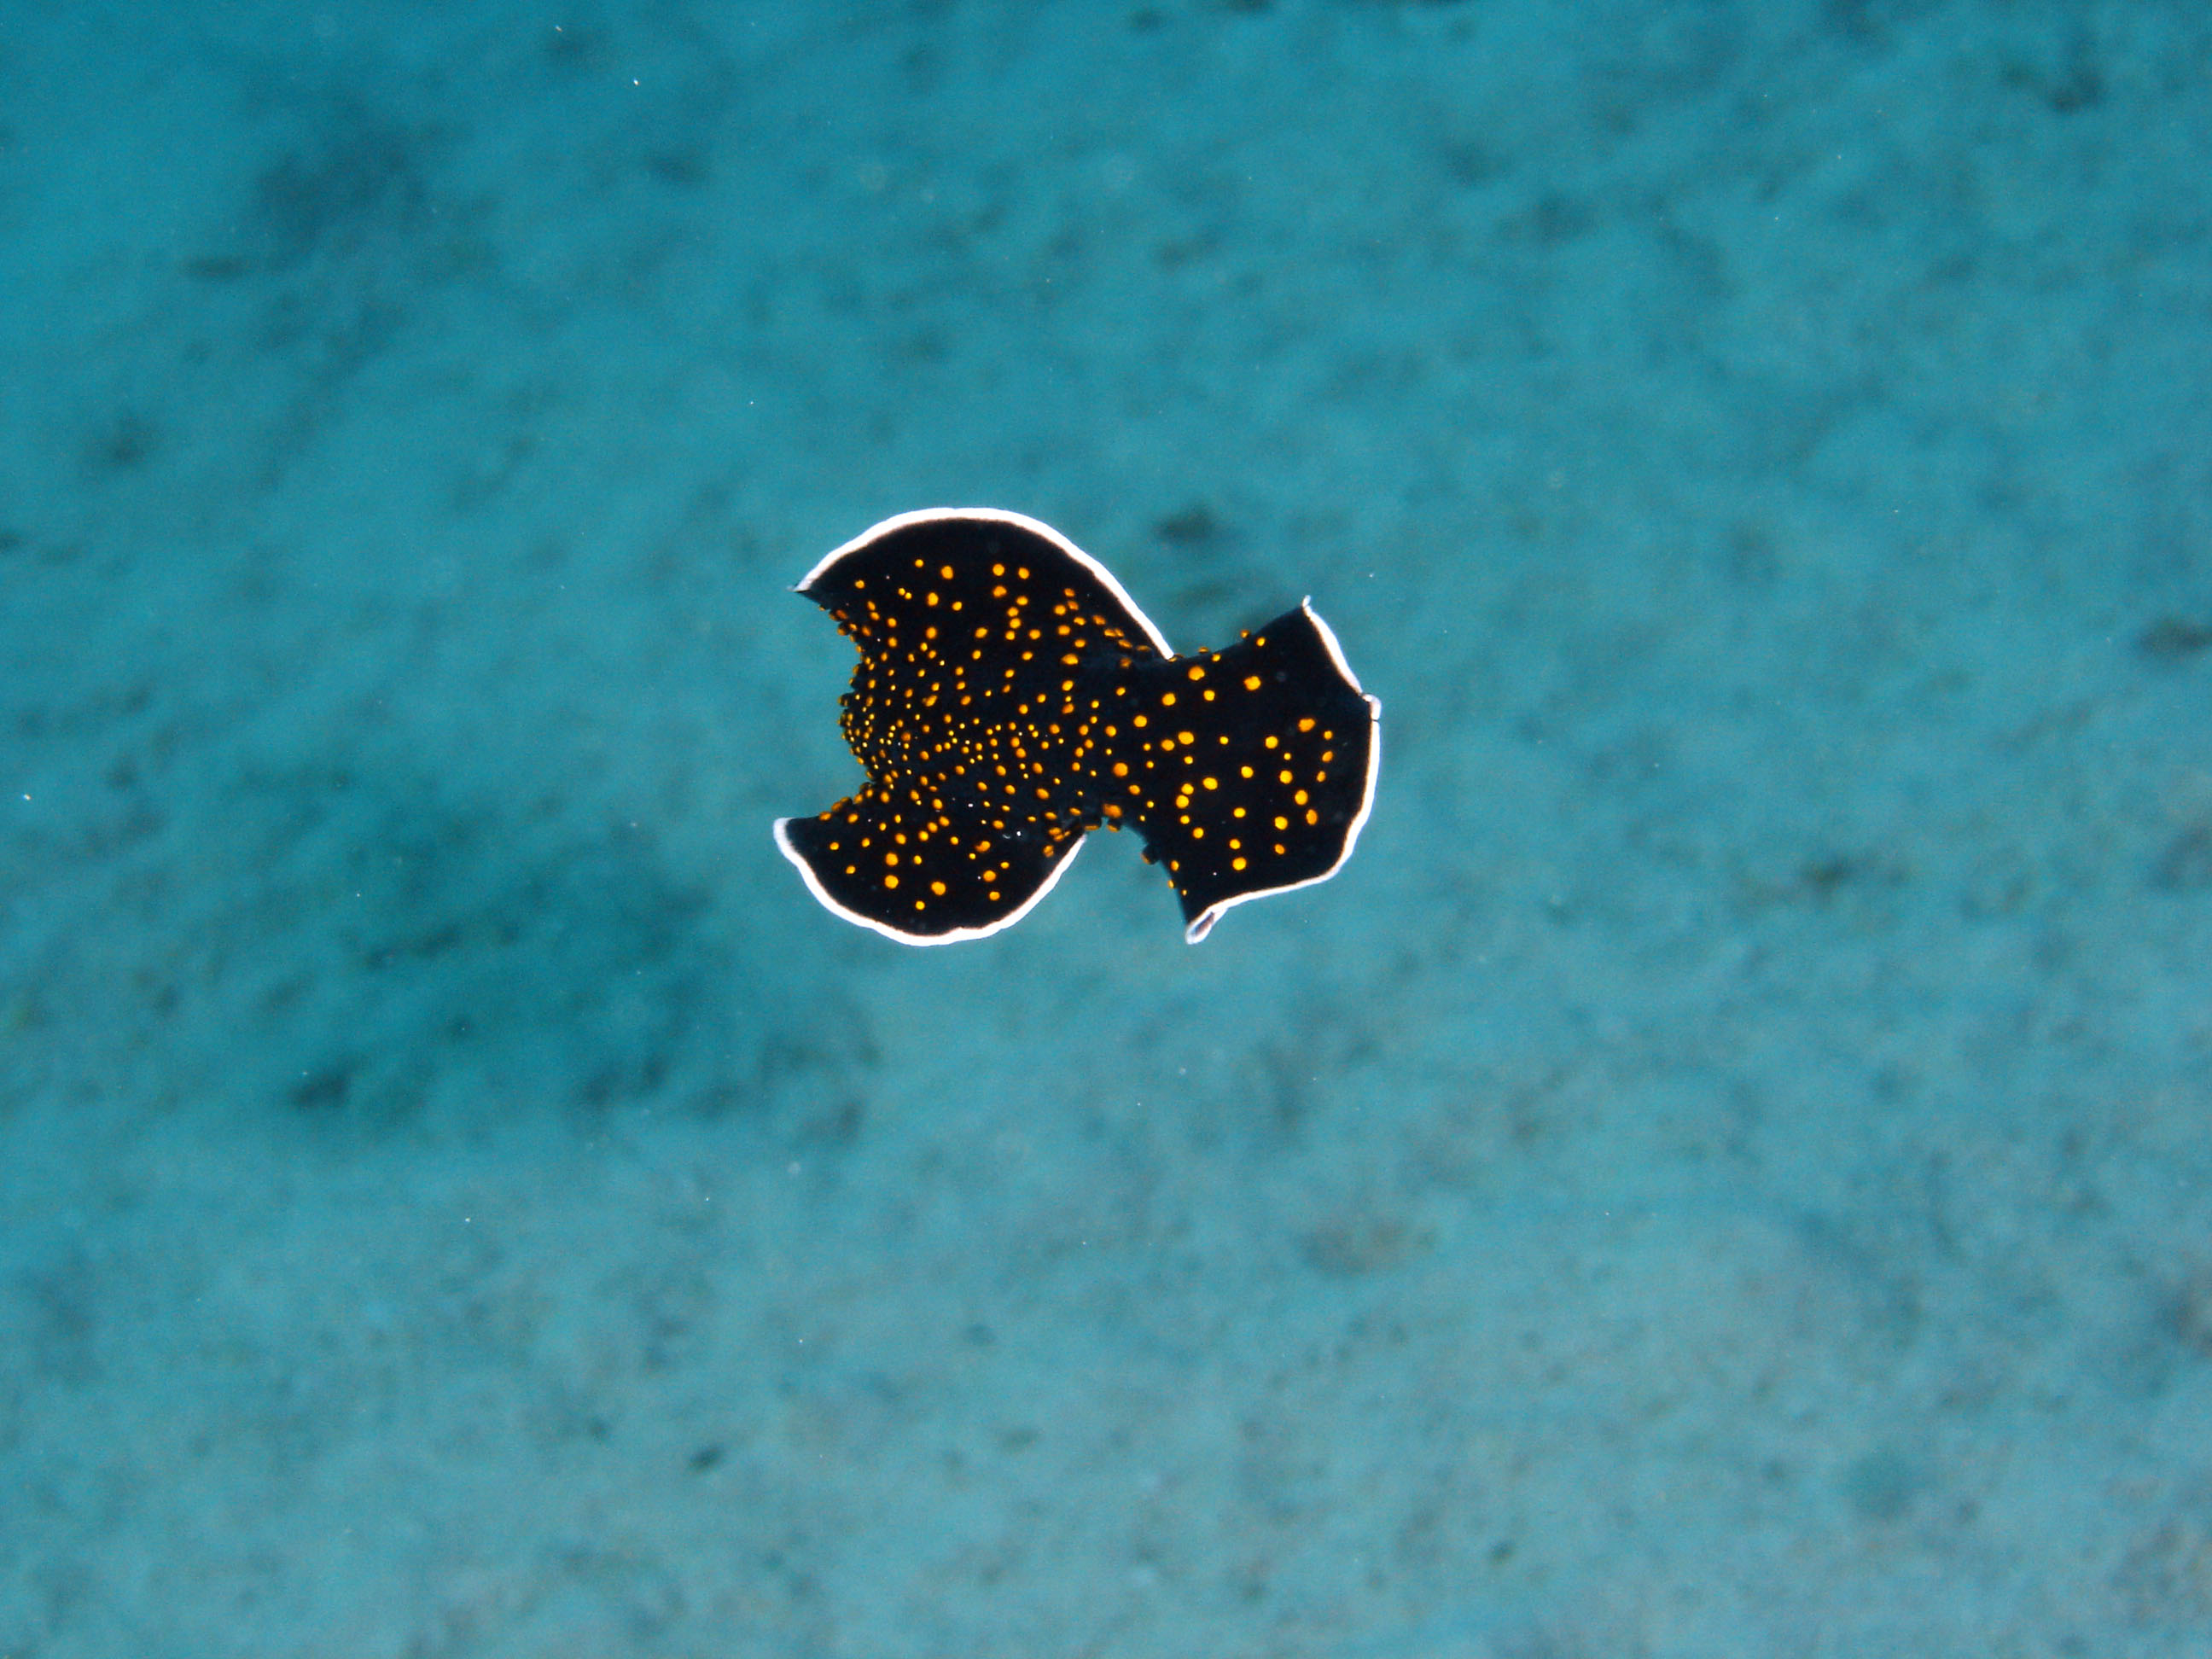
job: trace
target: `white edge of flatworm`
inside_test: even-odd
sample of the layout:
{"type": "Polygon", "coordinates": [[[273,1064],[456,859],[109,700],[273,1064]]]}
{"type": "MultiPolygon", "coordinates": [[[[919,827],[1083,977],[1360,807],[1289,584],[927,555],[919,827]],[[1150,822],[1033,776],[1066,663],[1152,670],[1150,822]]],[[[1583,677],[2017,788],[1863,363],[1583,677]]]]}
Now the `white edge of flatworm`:
{"type": "Polygon", "coordinates": [[[1338,872],[1351,856],[1372,808],[1379,769],[1381,748],[1380,720],[1382,707],[1378,699],[1364,691],[1350,666],[1332,629],[1311,607],[1310,596],[1301,601],[1301,608],[1314,626],[1344,682],[1364,698],[1370,709],[1370,729],[1367,772],[1361,803],[1346,831],[1338,860],[1321,874],[1281,886],[1248,891],[1216,902],[1189,924],[1185,937],[1192,945],[1201,942],[1224,913],[1240,903],[1323,883],[1338,872]]]}
{"type": "Polygon", "coordinates": [[[1163,658],[1175,655],[1164,637],[1110,571],[1051,526],[1027,515],[1001,509],[939,507],[906,512],[881,521],[824,556],[792,590],[804,593],[838,561],[860,551],[893,532],[920,524],[957,520],[995,522],[1018,528],[1046,540],[1079,562],[1100,582],[1143,630],[1149,641],[1163,658]]]}
{"type": "Polygon", "coordinates": [[[809,891],[825,908],[842,919],[902,944],[919,947],[954,944],[988,937],[1015,924],[1044,898],[1073,861],[1087,837],[1079,837],[1068,846],[1066,856],[1055,859],[1045,879],[1028,899],[1010,913],[981,927],[951,930],[944,933],[926,935],[902,932],[884,922],[854,911],[838,902],[822,884],[816,873],[788,838],[785,826],[794,820],[782,817],[775,821],[774,834],[778,848],[799,871],[809,891]]]}

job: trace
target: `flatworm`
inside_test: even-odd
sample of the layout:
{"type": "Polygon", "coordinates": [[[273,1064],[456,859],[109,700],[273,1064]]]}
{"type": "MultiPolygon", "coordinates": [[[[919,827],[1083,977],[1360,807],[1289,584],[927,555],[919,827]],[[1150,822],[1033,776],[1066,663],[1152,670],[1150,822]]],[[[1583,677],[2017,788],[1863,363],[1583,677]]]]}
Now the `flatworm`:
{"type": "Polygon", "coordinates": [[[1045,524],[994,509],[931,509],[890,518],[827,556],[794,589],[825,607],[860,653],[840,726],[868,781],[854,795],[816,816],[778,820],[775,837],[817,899],[839,916],[908,945],[939,945],[984,937],[1012,925],[1035,906],[1072,863],[1087,832],[1102,825],[1137,830],[1148,862],[1164,864],[1195,945],[1234,904],[1325,880],[1345,864],[1370,811],[1379,761],[1379,702],[1362,690],[1331,631],[1306,601],[1222,650],[1176,656],[1108,569],[1045,524]]]}

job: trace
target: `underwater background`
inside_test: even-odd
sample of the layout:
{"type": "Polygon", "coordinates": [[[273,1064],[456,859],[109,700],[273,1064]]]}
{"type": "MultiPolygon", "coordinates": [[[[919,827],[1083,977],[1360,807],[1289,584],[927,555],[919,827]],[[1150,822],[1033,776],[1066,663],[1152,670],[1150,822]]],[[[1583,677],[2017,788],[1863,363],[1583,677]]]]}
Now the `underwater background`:
{"type": "Polygon", "coordinates": [[[2212,1631],[2212,12],[2196,0],[865,0],[836,5],[5,3],[0,26],[0,1656],[1598,1659],[1598,1656],[2203,1656],[2212,1631]],[[769,835],[854,787],[836,717],[853,652],[791,583],[881,517],[939,504],[1030,513],[1103,561],[1178,647],[1219,644],[1310,594],[1384,711],[1381,789],[1358,853],[1329,884],[1238,908],[1199,947],[1130,838],[1107,836],[1018,927],[949,950],[904,950],[817,906],[769,835]]]}

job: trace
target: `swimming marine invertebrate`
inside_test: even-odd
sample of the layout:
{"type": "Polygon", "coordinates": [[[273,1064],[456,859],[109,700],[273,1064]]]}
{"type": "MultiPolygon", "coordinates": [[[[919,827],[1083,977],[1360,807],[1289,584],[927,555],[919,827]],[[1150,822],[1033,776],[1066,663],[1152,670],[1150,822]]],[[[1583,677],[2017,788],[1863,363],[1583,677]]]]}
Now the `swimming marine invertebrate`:
{"type": "Polygon", "coordinates": [[[1016,922],[1058,881],[1091,829],[1133,827],[1179,895],[1192,944],[1237,902],[1327,880],[1348,858],[1370,809],[1379,762],[1379,702],[1364,692],[1329,629],[1305,602],[1221,650],[1177,656],[1108,570],[1048,526],[1016,514],[988,509],[931,509],[888,519],[827,556],[795,588],[827,609],[860,653],[840,725],[868,781],[856,793],[814,817],[777,820],[775,838],[819,902],[841,916],[904,943],[931,945],[987,936],[1016,922]]]}

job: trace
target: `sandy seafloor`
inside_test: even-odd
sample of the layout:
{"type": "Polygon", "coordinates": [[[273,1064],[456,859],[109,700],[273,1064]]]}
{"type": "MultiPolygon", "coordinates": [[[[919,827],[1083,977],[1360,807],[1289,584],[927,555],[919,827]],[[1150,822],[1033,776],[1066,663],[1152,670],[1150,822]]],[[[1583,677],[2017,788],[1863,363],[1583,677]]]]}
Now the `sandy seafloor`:
{"type": "Polygon", "coordinates": [[[0,33],[0,1642],[5,1659],[758,1656],[762,1659],[1613,1659],[1613,1656],[2203,1656],[2212,1629],[2212,14],[2195,0],[1594,0],[173,6],[9,0],[0,33]],[[878,517],[942,502],[1031,512],[1103,558],[1178,645],[1216,644],[1310,592],[1386,710],[1383,784],[1359,854],[1329,886],[1237,910],[1197,949],[1129,837],[1107,836],[1018,928],[956,950],[904,951],[814,905],[767,832],[853,786],[834,716],[852,653],[789,583],[878,517]]]}

